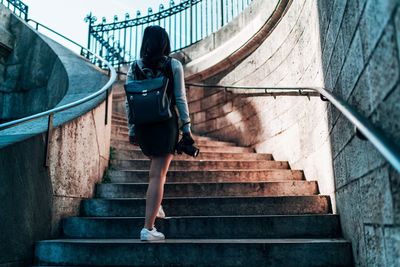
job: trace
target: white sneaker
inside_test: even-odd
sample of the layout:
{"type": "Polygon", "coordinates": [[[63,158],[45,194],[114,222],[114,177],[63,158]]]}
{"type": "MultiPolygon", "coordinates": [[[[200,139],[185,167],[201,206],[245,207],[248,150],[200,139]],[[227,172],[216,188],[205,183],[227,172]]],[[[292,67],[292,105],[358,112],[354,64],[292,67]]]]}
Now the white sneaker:
{"type": "Polygon", "coordinates": [[[141,241],[149,241],[164,240],[165,238],[164,234],[160,232],[159,233],[155,227],[153,227],[153,228],[151,231],[145,228],[142,229],[140,233],[140,237],[141,241]]]}
{"type": "Polygon", "coordinates": [[[164,211],[161,205],[160,206],[160,207],[156,216],[158,218],[164,219],[166,216],[164,211]]]}

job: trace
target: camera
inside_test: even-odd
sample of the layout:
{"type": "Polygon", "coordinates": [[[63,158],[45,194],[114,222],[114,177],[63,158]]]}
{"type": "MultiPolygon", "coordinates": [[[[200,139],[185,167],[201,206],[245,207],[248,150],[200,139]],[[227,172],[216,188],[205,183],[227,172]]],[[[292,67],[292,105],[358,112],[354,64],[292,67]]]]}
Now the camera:
{"type": "Polygon", "coordinates": [[[198,148],[193,145],[194,143],[194,141],[190,135],[191,134],[183,134],[182,139],[178,142],[177,147],[176,149],[178,154],[180,154],[184,153],[188,155],[193,157],[197,157],[200,151],[199,148],[198,148]]]}

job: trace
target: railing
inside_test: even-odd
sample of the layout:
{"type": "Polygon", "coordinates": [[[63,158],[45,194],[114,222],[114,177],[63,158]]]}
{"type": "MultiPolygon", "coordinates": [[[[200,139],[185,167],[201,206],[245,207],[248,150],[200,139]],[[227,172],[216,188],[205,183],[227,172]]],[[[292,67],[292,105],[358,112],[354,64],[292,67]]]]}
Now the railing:
{"type": "Polygon", "coordinates": [[[62,40],[66,41],[77,48],[81,56],[84,56],[94,64],[100,66],[102,66],[102,60],[99,60],[100,57],[95,55],[95,53],[93,53],[88,49],[79,44],[71,39],[65,36],[42,24],[32,19],[28,19],[27,22],[33,24],[34,28],[38,31],[42,29],[44,29],[49,33],[61,38],[62,40]]]}
{"type": "Polygon", "coordinates": [[[29,7],[21,1],[19,0],[0,0],[0,3],[7,7],[8,8],[14,13],[21,18],[22,18],[25,20],[29,19],[28,18],[28,15],[29,7]]]}
{"type": "Polygon", "coordinates": [[[149,7],[147,16],[141,17],[140,11],[137,11],[136,18],[131,19],[130,15],[127,13],[124,21],[118,21],[118,17],[114,15],[114,21],[108,24],[104,17],[100,24],[95,25],[97,18],[90,13],[84,20],[89,23],[88,44],[88,48],[103,56],[115,66],[129,63],[139,56],[140,50],[140,45],[145,27],[152,25],[159,25],[166,29],[170,37],[171,45],[171,50],[176,51],[182,49],[195,43],[212,33],[218,30],[228,23],[248,6],[251,0],[185,0],[180,3],[175,5],[174,1],[170,1],[170,7],[166,10],[164,5],[160,5],[158,13],[153,13],[153,10],[149,7]]]}
{"type": "MultiPolygon", "coordinates": [[[[38,31],[41,28],[48,30],[57,35],[63,38],[67,41],[77,46],[81,50],[81,54],[95,63],[99,63],[105,66],[109,69],[108,73],[110,77],[108,81],[104,86],[94,93],[81,99],[65,105],[54,108],[44,112],[39,113],[26,117],[12,121],[6,123],[0,124],[0,131],[3,130],[14,127],[18,125],[42,118],[46,116],[48,121],[47,136],[47,152],[48,152],[50,137],[51,137],[53,129],[53,123],[54,115],[63,111],[67,110],[85,103],[105,93],[105,99],[106,103],[105,110],[105,124],[108,124],[108,112],[109,108],[108,97],[111,90],[112,86],[115,81],[117,77],[116,71],[110,63],[98,55],[68,38],[60,34],[46,26],[40,23],[33,20],[29,19],[29,22],[35,23],[35,27],[38,31]]],[[[46,166],[48,166],[48,153],[46,154],[46,166]]]]}
{"type": "MultiPolygon", "coordinates": [[[[215,88],[223,89],[227,92],[232,92],[229,90],[241,90],[240,94],[251,96],[255,96],[253,93],[246,93],[246,90],[261,90],[261,94],[276,96],[282,95],[313,96],[319,96],[323,101],[328,101],[333,105],[355,126],[361,137],[369,140],[372,144],[395,169],[400,173],[400,149],[394,145],[394,144],[382,131],[378,129],[368,120],[346,102],[329,91],[323,88],[318,87],[298,88],[285,88],[263,87],[236,86],[222,85],[191,84],[187,84],[186,87],[215,88]]],[[[259,93],[255,95],[260,95],[259,93]]]]}

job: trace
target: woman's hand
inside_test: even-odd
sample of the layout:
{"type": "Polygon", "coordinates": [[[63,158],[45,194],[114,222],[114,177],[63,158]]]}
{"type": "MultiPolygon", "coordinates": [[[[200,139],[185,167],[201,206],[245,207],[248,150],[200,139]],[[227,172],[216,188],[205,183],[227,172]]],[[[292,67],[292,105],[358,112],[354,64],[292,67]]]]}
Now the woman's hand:
{"type": "Polygon", "coordinates": [[[191,133],[192,132],[185,132],[187,133],[183,133],[182,138],[183,142],[188,145],[193,145],[195,142],[191,133]]]}

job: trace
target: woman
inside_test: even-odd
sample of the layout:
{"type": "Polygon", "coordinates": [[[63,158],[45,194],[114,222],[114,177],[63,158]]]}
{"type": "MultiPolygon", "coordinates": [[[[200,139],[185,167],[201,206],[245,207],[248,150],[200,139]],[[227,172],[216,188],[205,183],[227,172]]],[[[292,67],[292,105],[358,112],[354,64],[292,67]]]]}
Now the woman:
{"type": "Polygon", "coordinates": [[[129,138],[131,142],[137,142],[144,154],[150,158],[149,183],[146,196],[146,201],[145,222],[140,234],[140,239],[144,241],[159,240],[165,239],[165,236],[154,227],[154,223],[157,216],[163,217],[161,206],[165,181],[167,172],[175,151],[179,135],[178,121],[175,106],[177,107],[182,127],[183,137],[193,141],[190,128],[190,120],[186,96],[184,81],[184,76],[182,64],[178,60],[168,57],[171,51],[169,38],[167,33],[162,27],[156,26],[150,26],[145,29],[140,52],[140,58],[133,63],[128,73],[127,83],[138,78],[137,67],[135,70],[135,63],[145,74],[147,70],[157,76],[163,72],[168,77],[170,81],[168,85],[167,93],[171,102],[171,108],[172,118],[158,123],[138,125],[129,125],[129,138]]]}

